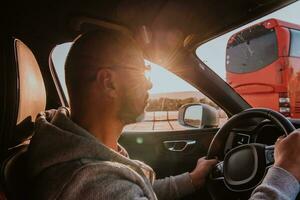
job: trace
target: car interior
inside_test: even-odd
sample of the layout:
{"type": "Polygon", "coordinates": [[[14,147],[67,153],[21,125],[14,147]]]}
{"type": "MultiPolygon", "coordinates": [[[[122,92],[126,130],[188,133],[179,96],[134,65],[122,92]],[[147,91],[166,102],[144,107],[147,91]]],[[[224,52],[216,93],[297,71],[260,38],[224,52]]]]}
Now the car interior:
{"type": "Polygon", "coordinates": [[[150,165],[156,173],[158,178],[179,174],[193,169],[198,158],[205,156],[212,158],[216,156],[222,160],[211,173],[207,186],[183,199],[248,199],[254,187],[260,183],[267,169],[273,162],[274,142],[278,136],[287,134],[300,126],[300,120],[286,118],[274,111],[267,109],[252,109],[247,102],[195,55],[195,50],[199,45],[233,29],[295,2],[295,0],[233,0],[229,1],[205,0],[163,0],[149,1],[127,0],[56,1],[40,1],[30,0],[21,2],[11,1],[2,7],[1,14],[3,25],[1,32],[0,61],[0,107],[0,160],[1,164],[0,185],[0,200],[9,199],[28,199],[29,181],[26,177],[26,151],[31,138],[34,133],[34,121],[39,112],[69,105],[50,56],[56,45],[72,41],[79,35],[87,31],[104,28],[122,32],[135,38],[142,49],[146,59],[159,64],[189,83],[208,97],[224,110],[230,119],[221,127],[194,128],[186,130],[153,132],[133,131],[124,131],[119,142],[127,149],[131,158],[141,160],[150,165]],[[169,142],[179,141],[191,145],[183,151],[170,151],[169,142]],[[238,147],[235,135],[258,145],[238,147]],[[247,167],[242,173],[236,166],[237,160],[231,157],[238,157],[238,162],[247,167]],[[275,136],[268,136],[262,133],[273,131],[275,136]],[[258,172],[250,177],[246,176],[254,170],[258,172]],[[246,151],[248,159],[244,159],[245,154],[239,154],[246,151]],[[256,160],[249,163],[254,156],[256,160]],[[231,179],[238,176],[238,180],[231,179]]]}

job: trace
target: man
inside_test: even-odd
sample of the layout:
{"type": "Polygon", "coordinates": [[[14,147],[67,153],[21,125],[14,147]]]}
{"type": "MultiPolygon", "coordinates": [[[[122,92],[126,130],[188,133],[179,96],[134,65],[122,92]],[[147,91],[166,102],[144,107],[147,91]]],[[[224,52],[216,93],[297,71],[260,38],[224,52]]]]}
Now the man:
{"type": "MultiPolygon", "coordinates": [[[[216,160],[199,159],[196,168],[190,173],[185,173],[180,175],[159,180],[155,180],[154,170],[142,162],[129,159],[125,150],[117,142],[125,125],[136,122],[143,115],[148,97],[147,90],[151,89],[151,84],[144,76],[145,67],[142,54],[133,39],[123,34],[111,31],[98,30],[84,34],[75,41],[68,55],[65,66],[66,74],[66,82],[70,99],[71,112],[64,108],[42,114],[36,120],[36,132],[32,139],[28,152],[30,175],[33,185],[33,199],[175,199],[191,193],[204,185],[206,177],[211,167],[216,164],[216,160]]],[[[270,195],[279,195],[278,198],[285,197],[290,197],[294,198],[299,189],[298,181],[300,177],[299,170],[294,163],[284,160],[291,157],[290,151],[299,152],[293,148],[287,148],[291,142],[291,136],[278,142],[275,155],[277,167],[271,169],[264,183],[258,187],[253,195],[254,199],[270,195]],[[282,189],[278,188],[275,183],[278,178],[282,178],[291,185],[282,189]]],[[[299,146],[300,142],[298,134],[294,134],[295,143],[299,146]]],[[[293,155],[293,160],[298,156],[293,155]]],[[[298,158],[295,163],[300,163],[298,158]]]]}

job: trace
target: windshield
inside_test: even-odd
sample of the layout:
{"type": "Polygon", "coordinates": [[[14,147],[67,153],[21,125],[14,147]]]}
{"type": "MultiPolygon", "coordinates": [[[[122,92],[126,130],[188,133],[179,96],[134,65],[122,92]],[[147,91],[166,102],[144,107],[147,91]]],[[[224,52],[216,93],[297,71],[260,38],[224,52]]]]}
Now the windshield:
{"type": "Polygon", "coordinates": [[[290,29],[291,37],[290,52],[290,56],[295,57],[300,57],[300,30],[290,29]]]}
{"type": "Polygon", "coordinates": [[[255,71],[260,69],[270,64],[275,61],[278,57],[277,45],[277,41],[276,34],[274,29],[268,29],[261,25],[256,25],[258,26],[251,27],[236,34],[229,39],[226,50],[226,71],[234,73],[247,73],[255,71]]]}
{"type": "Polygon", "coordinates": [[[279,112],[288,117],[295,118],[300,118],[300,56],[298,47],[300,43],[299,31],[300,23],[300,2],[298,1],[270,14],[220,36],[200,45],[196,51],[197,56],[209,67],[225,81],[243,98],[253,107],[261,107],[270,108],[279,112]]]}

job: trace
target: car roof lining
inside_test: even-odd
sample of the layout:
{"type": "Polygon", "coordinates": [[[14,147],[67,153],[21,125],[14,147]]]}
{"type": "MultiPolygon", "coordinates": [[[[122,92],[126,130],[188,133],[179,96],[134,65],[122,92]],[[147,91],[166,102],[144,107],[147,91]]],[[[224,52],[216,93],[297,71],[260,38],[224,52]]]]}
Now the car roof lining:
{"type": "MultiPolygon", "coordinates": [[[[183,1],[179,0],[158,0],[154,1],[148,0],[143,1],[135,0],[90,0],[88,4],[84,0],[74,1],[60,1],[56,0],[41,2],[34,0],[30,0],[23,2],[11,1],[8,11],[4,11],[12,32],[29,37],[37,37],[40,39],[48,39],[48,42],[56,44],[64,42],[68,40],[73,40],[78,33],[71,28],[72,22],[76,18],[83,16],[92,18],[125,27],[137,36],[142,26],[146,27],[152,34],[152,40],[161,42],[163,40],[157,32],[160,31],[176,31],[183,35],[183,39],[189,36],[193,36],[193,40],[189,40],[190,45],[195,45],[228,31],[289,4],[297,0],[242,0],[232,0],[229,2],[221,2],[218,0],[187,0],[183,1]]],[[[159,47],[163,49],[168,49],[163,41],[159,47]]],[[[153,51],[158,47],[154,45],[146,50],[153,51]]]]}

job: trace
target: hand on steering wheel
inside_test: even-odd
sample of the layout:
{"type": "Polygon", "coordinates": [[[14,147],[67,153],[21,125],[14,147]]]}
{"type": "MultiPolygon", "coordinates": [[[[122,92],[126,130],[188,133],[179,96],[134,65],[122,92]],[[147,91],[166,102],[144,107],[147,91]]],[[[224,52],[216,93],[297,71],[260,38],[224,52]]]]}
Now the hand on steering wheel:
{"type": "Polygon", "coordinates": [[[274,164],[274,145],[267,146],[267,145],[255,143],[242,145],[234,148],[229,151],[224,155],[224,148],[231,129],[235,127],[239,123],[244,120],[252,118],[264,118],[269,120],[274,124],[282,129],[286,136],[291,132],[295,130],[295,128],[292,123],[281,114],[273,110],[260,108],[252,108],[235,115],[226,122],[217,132],[210,145],[207,156],[208,159],[213,158],[217,156],[224,159],[223,161],[218,163],[211,173],[208,181],[210,182],[223,180],[227,188],[232,191],[238,192],[249,191],[260,183],[269,167],[274,164]]]}

